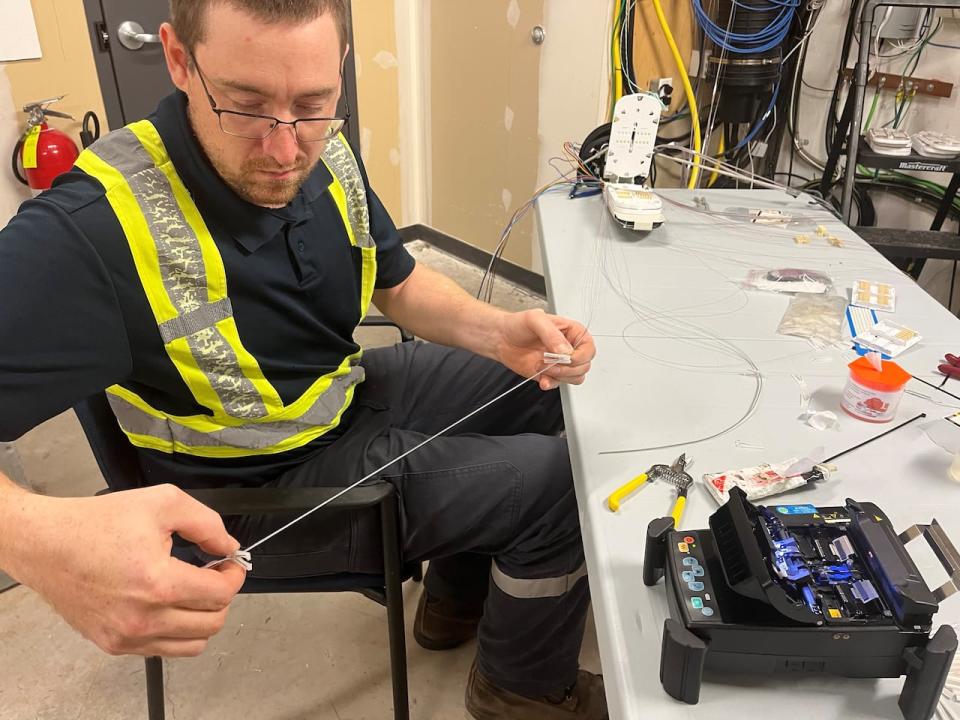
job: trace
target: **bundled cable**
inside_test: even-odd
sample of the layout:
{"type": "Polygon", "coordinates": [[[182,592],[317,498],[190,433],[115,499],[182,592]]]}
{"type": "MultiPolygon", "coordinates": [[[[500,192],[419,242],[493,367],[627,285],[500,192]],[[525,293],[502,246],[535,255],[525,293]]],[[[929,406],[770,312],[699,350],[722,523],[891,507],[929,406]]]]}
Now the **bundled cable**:
{"type": "Polygon", "coordinates": [[[703,6],[703,0],[692,0],[692,5],[697,21],[709,39],[719,48],[735,54],[752,54],[765,52],[782,44],[788,35],[796,13],[800,5],[800,0],[766,0],[768,4],[760,5],[746,3],[741,0],[732,0],[732,4],[738,13],[766,13],[777,11],[772,20],[758,30],[751,32],[728,32],[726,28],[717,24],[703,6]]]}

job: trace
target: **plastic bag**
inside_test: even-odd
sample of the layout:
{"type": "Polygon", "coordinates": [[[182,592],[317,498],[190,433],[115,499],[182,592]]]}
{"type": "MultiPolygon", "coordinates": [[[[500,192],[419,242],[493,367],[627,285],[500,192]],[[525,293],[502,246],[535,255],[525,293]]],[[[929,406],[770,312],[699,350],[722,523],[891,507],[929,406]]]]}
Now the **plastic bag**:
{"type": "Polygon", "coordinates": [[[751,270],[748,274],[744,284],[746,288],[782,293],[804,293],[819,294],[831,291],[834,286],[830,277],[822,273],[812,270],[797,268],[782,268],[769,270],[751,270]]]}
{"type": "Polygon", "coordinates": [[[834,343],[842,340],[843,325],[847,302],[845,298],[834,295],[823,295],[799,294],[792,299],[778,327],[778,334],[815,339],[827,343],[834,343]]]}
{"type": "Polygon", "coordinates": [[[791,458],[779,463],[767,464],[719,473],[704,474],[703,480],[710,493],[721,506],[729,500],[729,492],[732,487],[740,487],[751,501],[786,492],[813,482],[828,480],[830,476],[830,467],[818,464],[807,458],[791,458]]]}

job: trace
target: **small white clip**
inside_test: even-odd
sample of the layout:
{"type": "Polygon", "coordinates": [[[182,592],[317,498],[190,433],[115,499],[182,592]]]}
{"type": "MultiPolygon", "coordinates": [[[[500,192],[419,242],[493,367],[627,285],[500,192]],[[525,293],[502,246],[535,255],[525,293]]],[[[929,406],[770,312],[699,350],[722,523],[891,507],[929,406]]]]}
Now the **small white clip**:
{"type": "Polygon", "coordinates": [[[253,569],[251,552],[247,551],[239,550],[226,557],[212,561],[203,566],[205,569],[214,568],[226,562],[231,561],[237,564],[247,571],[251,571],[253,569]]]}
{"type": "Polygon", "coordinates": [[[570,355],[566,354],[553,353],[549,352],[543,352],[543,359],[545,363],[550,364],[569,365],[572,363],[572,359],[570,355]]]}
{"type": "Polygon", "coordinates": [[[248,551],[238,550],[228,558],[242,567],[245,571],[252,571],[253,567],[251,553],[248,551]]]}

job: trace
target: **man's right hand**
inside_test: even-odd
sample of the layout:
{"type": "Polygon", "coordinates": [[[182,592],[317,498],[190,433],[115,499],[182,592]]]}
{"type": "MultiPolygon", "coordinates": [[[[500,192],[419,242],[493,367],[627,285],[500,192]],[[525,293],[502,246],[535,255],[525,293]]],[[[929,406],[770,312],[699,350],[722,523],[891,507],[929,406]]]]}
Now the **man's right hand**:
{"type": "Polygon", "coordinates": [[[223,628],[229,604],[243,583],[246,571],[231,561],[212,569],[198,568],[169,556],[174,532],[211,554],[225,556],[239,549],[239,543],[227,533],[219,515],[170,484],[114,493],[98,497],[62,499],[39,496],[14,489],[0,479],[0,566],[21,583],[41,594],[68,623],[107,653],[169,656],[196,656],[204,650],[210,637],[223,628]]]}

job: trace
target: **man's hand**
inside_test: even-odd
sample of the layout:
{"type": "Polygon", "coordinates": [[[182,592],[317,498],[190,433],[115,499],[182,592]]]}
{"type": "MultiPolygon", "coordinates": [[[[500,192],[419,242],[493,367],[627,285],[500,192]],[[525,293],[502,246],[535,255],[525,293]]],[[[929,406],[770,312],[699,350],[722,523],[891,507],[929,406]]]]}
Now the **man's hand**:
{"type": "Polygon", "coordinates": [[[592,337],[583,325],[570,319],[547,314],[538,309],[503,315],[501,329],[501,339],[497,346],[496,358],[503,364],[521,376],[530,377],[542,370],[548,364],[544,362],[543,353],[548,352],[571,355],[571,365],[554,365],[539,378],[539,384],[542,390],[555,389],[559,383],[582,384],[597,350],[592,337]]]}
{"type": "Polygon", "coordinates": [[[170,484],[91,498],[56,499],[10,490],[0,493],[2,519],[13,524],[0,530],[0,563],[11,575],[43,596],[75,629],[109,654],[196,656],[204,650],[210,637],[223,627],[229,603],[242,586],[246,572],[232,561],[213,569],[200,569],[169,556],[174,532],[212,554],[227,555],[239,549],[239,543],[228,534],[219,515],[170,484]]]}

